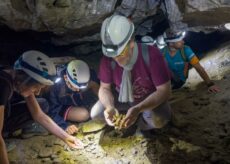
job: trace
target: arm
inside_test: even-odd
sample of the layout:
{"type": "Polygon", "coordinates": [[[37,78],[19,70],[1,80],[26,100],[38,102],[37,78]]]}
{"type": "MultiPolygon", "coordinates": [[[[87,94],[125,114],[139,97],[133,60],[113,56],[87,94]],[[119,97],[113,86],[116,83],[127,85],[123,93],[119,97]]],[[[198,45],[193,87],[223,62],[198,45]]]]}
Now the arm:
{"type": "Polygon", "coordinates": [[[115,13],[118,14],[123,15],[127,17],[131,16],[134,12],[136,7],[137,0],[123,0],[120,6],[117,7],[115,13]]]}
{"type": "Polygon", "coordinates": [[[158,106],[169,99],[171,92],[171,84],[169,80],[168,82],[167,82],[156,87],[157,90],[151,94],[146,98],[142,101],[136,105],[130,108],[127,113],[125,118],[122,122],[121,127],[126,128],[133,124],[136,120],[137,119],[139,114],[144,111],[147,110],[153,110],[158,106]]]}
{"type": "Polygon", "coordinates": [[[49,131],[53,134],[57,136],[57,137],[61,139],[65,142],[70,146],[74,148],[79,148],[83,145],[82,144],[81,142],[76,140],[77,139],[72,136],[71,136],[68,134],[62,129],[51,119],[44,113],[43,112],[40,107],[34,95],[33,94],[25,98],[25,100],[29,109],[30,112],[34,120],[41,124],[43,126],[49,131]]]}
{"type": "Polygon", "coordinates": [[[117,111],[114,106],[114,97],[111,91],[111,84],[109,84],[101,82],[99,90],[99,99],[105,108],[104,115],[107,123],[111,126],[113,126],[113,115],[118,112],[117,111]]]}
{"type": "Polygon", "coordinates": [[[104,105],[105,109],[112,108],[114,108],[114,97],[111,90],[111,84],[101,82],[100,85],[99,91],[98,96],[99,94],[99,99],[103,105],[104,105]]]}
{"type": "Polygon", "coordinates": [[[205,82],[208,87],[208,90],[211,92],[216,93],[220,91],[219,87],[214,84],[210,79],[208,75],[204,69],[199,62],[197,64],[193,65],[193,66],[199,74],[201,77],[205,82]]]}
{"type": "Polygon", "coordinates": [[[59,113],[61,110],[62,106],[59,101],[58,98],[59,93],[58,92],[55,88],[56,87],[52,87],[48,95],[47,99],[49,103],[50,108],[49,109],[49,113],[48,113],[49,115],[53,120],[55,122],[61,127],[65,130],[66,130],[66,129],[68,125],[68,124],[64,119],[64,118],[59,115],[59,113]]]}
{"type": "MultiPolygon", "coordinates": [[[[9,162],[7,156],[6,148],[5,143],[3,139],[2,135],[0,135],[0,159],[1,163],[8,164],[9,162]]],[[[3,128],[4,112],[4,106],[2,105],[0,105],[0,131],[1,133],[3,128]]]]}
{"type": "Polygon", "coordinates": [[[206,84],[209,84],[211,81],[209,77],[204,69],[200,64],[199,61],[197,64],[193,65],[193,66],[199,74],[203,80],[204,80],[206,84]]]}
{"type": "Polygon", "coordinates": [[[183,31],[187,29],[187,24],[183,23],[182,20],[182,16],[177,4],[175,0],[167,0],[161,3],[161,8],[164,12],[166,15],[169,22],[170,28],[171,29],[174,31],[183,31]]]}
{"type": "Polygon", "coordinates": [[[171,94],[171,85],[170,81],[167,82],[161,85],[156,87],[157,90],[151,94],[146,98],[138,104],[134,106],[135,109],[136,107],[139,113],[144,111],[147,110],[151,110],[155,108],[164,102],[168,100],[171,94]]]}

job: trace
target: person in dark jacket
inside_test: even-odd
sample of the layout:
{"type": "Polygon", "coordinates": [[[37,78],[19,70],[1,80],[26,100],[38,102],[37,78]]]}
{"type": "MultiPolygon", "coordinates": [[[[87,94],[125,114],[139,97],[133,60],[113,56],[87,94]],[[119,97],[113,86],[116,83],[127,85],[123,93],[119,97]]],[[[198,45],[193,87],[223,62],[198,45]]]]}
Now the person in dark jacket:
{"type": "Polygon", "coordinates": [[[74,60],[69,62],[67,66],[62,70],[60,74],[61,78],[60,82],[51,87],[47,96],[46,97],[48,101],[50,106],[48,115],[61,127],[68,133],[71,134],[77,133],[78,129],[76,125],[69,123],[72,122],[81,122],[89,120],[89,114],[88,109],[89,111],[91,105],[95,102],[97,98],[97,94],[99,87],[97,76],[94,70],[90,69],[87,64],[83,61],[79,60],[74,60]]]}
{"type": "MultiPolygon", "coordinates": [[[[50,132],[65,142],[69,146],[73,148],[83,148],[83,143],[78,139],[70,135],[49,118],[41,109],[42,107],[34,96],[39,94],[40,90],[46,86],[54,84],[54,79],[56,75],[56,70],[54,65],[48,56],[38,51],[31,50],[23,53],[20,58],[16,61],[14,69],[0,69],[0,86],[1,90],[0,95],[0,130],[1,134],[6,128],[9,131],[17,130],[17,128],[21,128],[22,124],[26,123],[28,119],[33,120],[40,124],[50,132]],[[14,103],[13,99],[16,93],[24,98],[25,102],[21,103],[14,103]],[[29,117],[24,117],[28,114],[29,117]]],[[[0,163],[8,164],[9,162],[7,157],[6,146],[2,134],[0,136],[0,163]]]]}

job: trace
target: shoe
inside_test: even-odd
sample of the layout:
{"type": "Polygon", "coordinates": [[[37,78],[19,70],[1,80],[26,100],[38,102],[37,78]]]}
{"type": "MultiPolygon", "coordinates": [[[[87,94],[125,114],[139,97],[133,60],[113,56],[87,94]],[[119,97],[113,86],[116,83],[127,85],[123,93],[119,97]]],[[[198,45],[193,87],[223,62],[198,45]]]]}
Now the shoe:
{"type": "Polygon", "coordinates": [[[31,124],[25,125],[27,126],[23,128],[22,131],[21,137],[24,139],[30,138],[34,136],[44,136],[49,134],[49,132],[39,124],[35,122],[34,122],[31,124]]]}
{"type": "Polygon", "coordinates": [[[16,148],[16,145],[13,141],[5,140],[5,144],[7,152],[7,153],[11,151],[16,148]]]}
{"type": "Polygon", "coordinates": [[[138,118],[137,125],[139,130],[141,130],[146,131],[154,128],[153,124],[152,123],[152,118],[150,118],[149,117],[148,122],[144,119],[142,115],[138,118]]]}

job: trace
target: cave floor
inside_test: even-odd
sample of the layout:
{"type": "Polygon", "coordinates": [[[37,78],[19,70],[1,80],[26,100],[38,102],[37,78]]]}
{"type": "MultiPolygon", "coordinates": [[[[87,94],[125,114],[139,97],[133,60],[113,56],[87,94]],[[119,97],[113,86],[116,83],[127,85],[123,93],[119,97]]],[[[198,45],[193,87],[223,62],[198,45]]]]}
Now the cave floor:
{"type": "Polygon", "coordinates": [[[230,163],[230,106],[230,76],[225,76],[223,79],[215,82],[221,87],[222,92],[215,94],[208,93],[206,87],[202,85],[197,90],[181,89],[173,92],[173,95],[170,101],[173,109],[174,115],[172,122],[164,128],[155,132],[157,133],[150,139],[145,138],[139,133],[134,130],[133,135],[123,136],[112,129],[107,127],[95,132],[84,133],[80,133],[76,136],[84,141],[86,147],[81,150],[72,150],[66,147],[64,143],[52,135],[44,136],[39,136],[28,139],[21,139],[17,138],[11,139],[18,145],[15,149],[8,153],[10,162],[17,164],[56,163],[73,164],[77,163],[81,164],[84,163],[126,164],[146,164],[150,163],[165,164],[204,163],[230,163]]]}

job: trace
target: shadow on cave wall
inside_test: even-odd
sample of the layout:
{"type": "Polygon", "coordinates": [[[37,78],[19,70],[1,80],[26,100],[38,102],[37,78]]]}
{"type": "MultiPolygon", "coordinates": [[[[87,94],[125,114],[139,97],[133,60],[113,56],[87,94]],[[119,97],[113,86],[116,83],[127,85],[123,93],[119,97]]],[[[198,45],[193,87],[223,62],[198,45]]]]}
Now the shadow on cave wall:
{"type": "MultiPolygon", "coordinates": [[[[70,55],[77,57],[82,58],[82,55],[72,51],[73,47],[77,46],[76,44],[72,44],[67,46],[56,46],[51,43],[51,38],[54,34],[47,32],[39,32],[29,31],[17,32],[10,29],[5,26],[0,28],[0,64],[12,65],[17,58],[25,51],[34,49],[35,50],[39,50],[45,53],[50,56],[66,56],[64,55],[72,56],[70,55]]],[[[230,40],[230,31],[221,32],[217,31],[212,33],[206,34],[202,32],[197,33],[195,32],[188,32],[185,39],[186,44],[190,46],[198,56],[202,56],[203,53],[215,48],[222,43],[230,40]]],[[[99,42],[92,42],[92,44],[102,44],[99,42]]],[[[89,53],[86,57],[90,57],[89,53]]]]}
{"type": "Polygon", "coordinates": [[[202,57],[204,53],[205,53],[216,48],[221,44],[230,40],[230,31],[226,31],[222,32],[221,31],[217,31],[207,34],[206,34],[203,32],[193,32],[189,31],[191,32],[187,32],[186,36],[184,40],[185,40],[185,44],[189,45],[197,55],[197,56],[202,57]]]}
{"type": "Polygon", "coordinates": [[[29,31],[17,32],[10,29],[4,26],[0,28],[0,64],[5,65],[12,65],[17,58],[24,52],[28,50],[38,50],[45,53],[50,56],[54,57],[59,56],[64,56],[68,54],[70,57],[69,53],[70,54],[68,50],[74,46],[76,45],[60,46],[55,46],[55,45],[51,43],[51,37],[55,35],[54,34],[47,32],[41,32],[29,31]]]}

